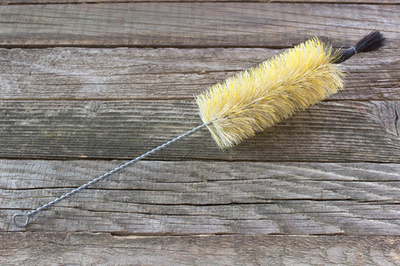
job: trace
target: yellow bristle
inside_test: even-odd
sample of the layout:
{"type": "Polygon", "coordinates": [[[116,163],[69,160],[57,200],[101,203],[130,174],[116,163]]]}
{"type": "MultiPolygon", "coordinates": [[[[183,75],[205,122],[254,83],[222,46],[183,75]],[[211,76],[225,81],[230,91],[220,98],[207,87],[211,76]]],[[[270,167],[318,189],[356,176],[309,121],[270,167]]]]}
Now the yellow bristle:
{"type": "Polygon", "coordinates": [[[343,88],[343,73],[336,64],[332,63],[337,55],[332,52],[331,47],[324,46],[318,39],[314,38],[262,63],[258,67],[247,70],[227,79],[224,83],[215,85],[205,92],[196,97],[201,117],[204,123],[212,123],[207,126],[216,142],[222,149],[233,146],[284,119],[289,117],[299,110],[304,109],[309,106],[315,104],[343,88]]]}

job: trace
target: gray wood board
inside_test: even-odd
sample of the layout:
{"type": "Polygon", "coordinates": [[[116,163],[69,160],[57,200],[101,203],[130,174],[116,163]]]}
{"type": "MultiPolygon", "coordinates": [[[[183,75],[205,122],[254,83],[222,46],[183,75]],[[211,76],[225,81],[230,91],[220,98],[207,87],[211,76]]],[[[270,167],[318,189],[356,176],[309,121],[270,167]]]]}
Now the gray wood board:
{"type": "MultiPolygon", "coordinates": [[[[111,232],[118,235],[134,234],[139,235],[246,234],[254,235],[271,234],[308,235],[312,234],[381,235],[400,235],[400,164],[348,163],[276,163],[188,161],[177,162],[143,161],[58,204],[50,210],[37,214],[26,231],[81,232],[111,232]]],[[[64,161],[0,160],[0,167],[0,228],[5,231],[26,230],[15,227],[11,222],[12,215],[18,212],[36,208],[87,182],[120,164],[116,161],[64,161]]]]}
{"type": "MultiPolygon", "coordinates": [[[[107,3],[135,3],[139,2],[141,3],[150,2],[148,3],[157,2],[177,2],[177,0],[0,0],[0,5],[27,4],[25,5],[44,4],[83,4],[94,3],[98,4],[107,3]]],[[[342,4],[375,4],[392,5],[399,4],[400,2],[399,0],[348,0],[344,1],[340,0],[267,0],[253,0],[250,2],[273,3],[310,3],[319,4],[323,3],[342,4]]],[[[197,1],[189,0],[180,0],[179,2],[238,2],[248,2],[245,0],[195,0],[197,1]]]]}
{"type": "Polygon", "coordinates": [[[352,5],[273,3],[231,3],[129,3],[89,5],[56,4],[52,5],[32,5],[28,8],[24,5],[3,5],[0,9],[0,47],[45,47],[58,46],[115,47],[119,46],[188,47],[288,47],[314,36],[319,36],[325,40],[329,39],[337,47],[352,45],[371,30],[382,30],[390,40],[389,47],[398,47],[400,30],[399,5],[352,5]]]}
{"type": "Polygon", "coordinates": [[[51,262],[55,264],[69,264],[134,265],[361,265],[394,266],[400,264],[400,237],[383,237],[377,236],[359,237],[337,236],[212,236],[158,237],[132,236],[117,237],[107,234],[94,234],[82,233],[78,234],[60,233],[0,233],[0,248],[2,252],[0,256],[0,261],[9,265],[18,265],[47,264],[51,262]]]}
{"type": "MultiPolygon", "coordinates": [[[[117,99],[189,99],[213,85],[243,70],[256,66],[261,62],[267,60],[283,50],[254,48],[238,48],[176,49],[172,48],[158,49],[142,49],[132,48],[108,49],[86,48],[55,48],[51,49],[0,49],[0,99],[27,99],[31,100],[68,99],[108,100],[117,99]]],[[[385,48],[376,52],[358,55],[342,65],[342,69],[346,72],[346,86],[343,91],[329,98],[329,100],[345,99],[368,100],[400,99],[399,87],[400,73],[400,50],[385,48]]]]}
{"type": "MultiPolygon", "coordinates": [[[[201,124],[196,105],[193,101],[184,100],[162,101],[146,100],[124,101],[22,101],[7,100],[0,102],[0,158],[56,158],[60,159],[77,158],[132,159],[201,124]]],[[[189,159],[205,159],[275,161],[305,161],[336,162],[341,161],[400,162],[398,125],[399,101],[333,101],[321,103],[297,114],[293,117],[268,129],[234,148],[223,151],[219,150],[206,129],[186,138],[151,156],[152,159],[172,160],[189,159]]]]}

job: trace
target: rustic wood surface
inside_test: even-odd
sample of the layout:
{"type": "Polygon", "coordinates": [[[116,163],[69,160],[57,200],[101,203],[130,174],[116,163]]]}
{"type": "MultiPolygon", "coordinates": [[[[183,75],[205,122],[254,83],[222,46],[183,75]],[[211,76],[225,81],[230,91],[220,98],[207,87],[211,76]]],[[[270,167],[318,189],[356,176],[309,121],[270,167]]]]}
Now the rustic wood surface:
{"type": "Polygon", "coordinates": [[[95,240],[91,234],[83,233],[72,234],[68,233],[57,234],[53,233],[0,233],[0,246],[4,255],[0,262],[19,265],[24,264],[49,264],[49,260],[64,265],[94,264],[99,265],[243,265],[371,265],[394,266],[400,264],[400,242],[398,238],[375,236],[370,237],[330,236],[199,236],[172,236],[168,237],[146,236],[118,236],[101,233],[96,235],[95,240]]]}
{"type": "Polygon", "coordinates": [[[400,98],[400,8],[399,1],[350,0],[303,1],[183,1],[164,3],[159,1],[73,0],[14,0],[0,0],[0,148],[0,265],[58,264],[158,265],[400,265],[400,144],[399,130],[400,98]],[[382,30],[388,39],[386,47],[380,51],[358,55],[342,65],[347,74],[345,90],[281,123],[232,149],[220,151],[205,129],[35,216],[27,228],[17,228],[11,222],[12,214],[36,208],[129,160],[201,124],[193,99],[196,94],[240,71],[256,65],[287,48],[316,35],[336,48],[349,46],[371,30],[382,30]]]}
{"type": "Polygon", "coordinates": [[[376,29],[383,30],[391,41],[387,47],[397,47],[400,40],[400,25],[399,21],[400,5],[371,5],[359,4],[353,5],[345,4],[337,5],[327,4],[287,3],[161,3],[122,3],[116,4],[81,5],[52,4],[46,5],[4,5],[0,10],[0,47],[40,47],[63,46],[112,47],[131,46],[148,47],[213,47],[217,46],[230,47],[289,47],[316,35],[325,40],[330,40],[334,46],[351,45],[367,32],[376,29]]]}
{"type": "MultiPolygon", "coordinates": [[[[197,1],[189,0],[179,0],[181,1],[173,0],[0,0],[0,5],[8,5],[31,4],[85,4],[92,3],[96,4],[105,3],[118,3],[157,2],[243,2],[243,0],[195,0],[197,1]]],[[[335,4],[343,2],[347,4],[372,4],[379,5],[398,4],[400,1],[398,0],[347,0],[343,1],[339,0],[301,0],[253,0],[250,2],[257,2],[266,3],[264,2],[273,3],[313,3],[317,4],[326,3],[330,3],[335,4]]]]}
{"type": "MultiPolygon", "coordinates": [[[[213,84],[220,82],[239,71],[255,66],[282,51],[277,49],[249,48],[214,48],[184,49],[168,48],[162,49],[130,48],[108,49],[86,48],[51,48],[47,49],[0,49],[0,85],[2,89],[1,99],[12,100],[47,100],[52,99],[63,100],[146,100],[163,100],[186,99],[193,100],[194,96],[213,84]]],[[[399,84],[400,74],[399,48],[385,48],[385,50],[372,53],[360,54],[343,64],[342,68],[346,73],[346,89],[327,100],[400,100],[399,84]]]]}
{"type": "MultiPolygon", "coordinates": [[[[20,101],[9,100],[0,102],[1,126],[0,131],[0,155],[4,158],[34,158],[61,159],[70,158],[127,159],[136,157],[201,124],[197,109],[193,101],[181,100],[159,101],[155,100],[135,101],[40,101],[26,100],[20,101]]],[[[296,161],[325,162],[362,161],[387,163],[400,161],[400,139],[398,130],[399,124],[398,117],[400,101],[334,101],[321,103],[302,112],[232,149],[220,151],[212,139],[210,133],[204,130],[150,157],[154,159],[170,160],[177,159],[245,160],[266,161],[296,161]]]]}
{"type": "MultiPolygon", "coordinates": [[[[334,234],[357,235],[400,235],[400,164],[344,163],[271,163],[249,162],[169,161],[143,161],[119,174],[58,205],[53,210],[37,215],[28,230],[63,232],[111,232],[119,234],[183,235],[198,234],[264,234],[315,235],[334,234]]],[[[38,161],[2,160],[0,172],[5,173],[0,185],[3,196],[0,203],[4,208],[0,222],[0,226],[7,231],[20,230],[8,222],[16,211],[28,209],[32,206],[39,206],[104,172],[121,163],[117,161],[38,161]],[[43,172],[47,178],[43,180],[43,172]]]]}

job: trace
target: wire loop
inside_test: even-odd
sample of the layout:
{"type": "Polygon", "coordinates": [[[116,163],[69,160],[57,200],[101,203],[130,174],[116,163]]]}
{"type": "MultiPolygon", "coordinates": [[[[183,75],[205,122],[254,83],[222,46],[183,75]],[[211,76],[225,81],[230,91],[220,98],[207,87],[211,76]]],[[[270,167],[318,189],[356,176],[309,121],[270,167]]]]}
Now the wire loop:
{"type": "Polygon", "coordinates": [[[20,227],[18,228],[23,228],[27,226],[29,222],[30,219],[30,215],[25,213],[17,213],[13,215],[12,220],[15,226],[20,227]],[[20,217],[25,217],[25,220],[21,220],[17,218],[20,217]]]}

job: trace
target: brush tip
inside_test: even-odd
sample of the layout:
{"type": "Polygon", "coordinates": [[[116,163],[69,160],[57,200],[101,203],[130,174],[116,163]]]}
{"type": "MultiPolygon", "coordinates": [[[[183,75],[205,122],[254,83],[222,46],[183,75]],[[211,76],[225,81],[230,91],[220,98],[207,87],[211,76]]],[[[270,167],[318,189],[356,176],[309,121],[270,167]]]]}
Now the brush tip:
{"type": "Polygon", "coordinates": [[[379,49],[385,45],[386,39],[380,31],[374,31],[365,36],[359,41],[358,40],[357,44],[347,49],[344,49],[339,52],[338,57],[334,59],[335,60],[331,63],[340,63],[344,62],[350,58],[357,53],[360,53],[374,51],[379,49]]]}
{"type": "Polygon", "coordinates": [[[357,53],[366,52],[377,50],[385,45],[386,39],[380,31],[375,31],[370,33],[363,38],[354,46],[357,52],[357,53]]]}

